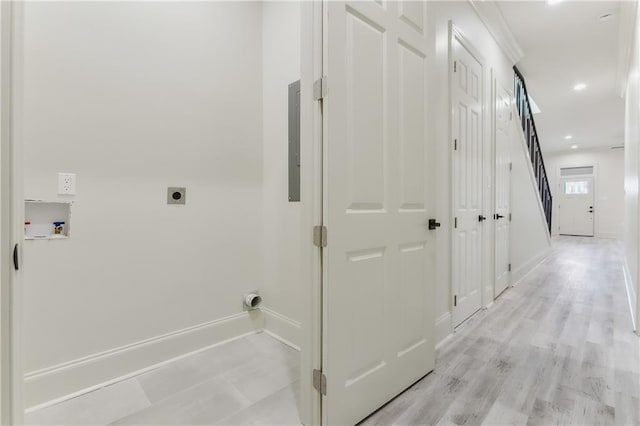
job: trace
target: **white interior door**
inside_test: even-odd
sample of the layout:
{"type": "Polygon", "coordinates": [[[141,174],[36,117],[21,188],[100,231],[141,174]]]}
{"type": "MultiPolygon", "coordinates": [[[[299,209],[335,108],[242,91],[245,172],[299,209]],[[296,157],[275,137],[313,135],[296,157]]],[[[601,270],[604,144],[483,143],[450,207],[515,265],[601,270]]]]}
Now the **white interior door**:
{"type": "Polygon", "coordinates": [[[560,227],[559,234],[564,235],[589,236],[594,236],[594,222],[593,218],[594,212],[593,176],[584,177],[580,177],[562,178],[560,182],[560,202],[559,206],[560,218],[560,227]]]}
{"type": "Polygon", "coordinates": [[[323,102],[324,134],[324,223],[328,229],[328,244],[323,253],[323,356],[323,370],[326,377],[327,394],[323,399],[323,421],[327,424],[355,424],[433,369],[435,359],[433,289],[435,231],[428,231],[427,223],[433,208],[430,198],[433,164],[427,131],[427,68],[430,54],[424,2],[352,2],[326,1],[324,67],[328,82],[328,93],[323,102]]]}
{"type": "Polygon", "coordinates": [[[454,225],[452,247],[452,287],[453,305],[452,314],[454,327],[458,325],[481,308],[482,298],[482,261],[483,239],[482,230],[483,222],[483,145],[482,124],[483,68],[481,63],[461,42],[455,33],[452,42],[452,50],[454,62],[452,77],[453,139],[453,197],[454,225]]]}
{"type": "Polygon", "coordinates": [[[511,162],[509,145],[510,135],[510,123],[513,118],[511,94],[505,89],[496,85],[495,110],[495,212],[494,217],[495,223],[494,250],[495,271],[494,298],[502,293],[509,285],[510,275],[509,243],[510,239],[510,194],[511,172],[511,162]]]}

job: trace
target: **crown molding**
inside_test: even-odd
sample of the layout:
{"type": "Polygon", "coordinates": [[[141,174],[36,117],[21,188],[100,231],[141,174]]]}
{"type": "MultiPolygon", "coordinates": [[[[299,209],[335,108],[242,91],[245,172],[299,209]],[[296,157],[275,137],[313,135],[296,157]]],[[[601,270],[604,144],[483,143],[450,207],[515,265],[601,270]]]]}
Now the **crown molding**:
{"type": "Polygon", "coordinates": [[[630,70],[632,49],[634,41],[638,5],[637,1],[620,1],[619,20],[618,60],[618,65],[617,88],[621,97],[625,96],[628,78],[630,70]]]}
{"type": "Polygon", "coordinates": [[[472,0],[468,0],[471,5],[491,35],[506,55],[514,65],[524,57],[524,53],[512,32],[508,24],[495,1],[472,0]]]}

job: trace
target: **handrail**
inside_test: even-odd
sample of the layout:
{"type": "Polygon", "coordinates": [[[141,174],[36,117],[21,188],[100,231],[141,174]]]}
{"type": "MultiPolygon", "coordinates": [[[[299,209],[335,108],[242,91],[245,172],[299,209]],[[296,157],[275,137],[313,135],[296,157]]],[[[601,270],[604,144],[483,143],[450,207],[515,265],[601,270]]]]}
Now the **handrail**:
{"type": "Polygon", "coordinates": [[[514,68],[514,90],[517,109],[521,119],[522,126],[529,151],[529,156],[531,161],[538,186],[539,193],[549,230],[551,233],[552,209],[552,197],[547,174],[538,138],[538,134],[530,104],[529,97],[524,78],[515,65],[514,68]]]}

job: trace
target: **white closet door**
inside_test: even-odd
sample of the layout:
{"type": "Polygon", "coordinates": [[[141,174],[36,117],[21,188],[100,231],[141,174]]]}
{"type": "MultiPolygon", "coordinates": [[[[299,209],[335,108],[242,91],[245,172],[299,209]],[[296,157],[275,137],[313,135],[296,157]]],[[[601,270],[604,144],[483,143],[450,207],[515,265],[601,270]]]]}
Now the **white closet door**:
{"type": "Polygon", "coordinates": [[[495,142],[495,240],[495,275],[494,298],[504,291],[509,284],[510,271],[509,270],[510,215],[511,162],[509,145],[510,135],[510,124],[513,118],[511,95],[507,90],[496,85],[495,142]]]}
{"type": "Polygon", "coordinates": [[[454,141],[453,164],[453,203],[454,217],[452,271],[452,286],[454,302],[452,315],[454,327],[458,325],[482,307],[482,263],[483,237],[482,233],[483,181],[483,143],[482,124],[483,68],[479,60],[465,48],[458,38],[454,37],[452,45],[453,49],[454,67],[452,78],[453,135],[454,141]]]}
{"type": "Polygon", "coordinates": [[[355,424],[433,369],[435,356],[433,299],[435,231],[429,231],[427,225],[433,208],[430,198],[433,165],[427,130],[427,70],[430,59],[424,2],[351,2],[327,1],[324,66],[328,84],[328,93],[323,102],[324,132],[324,222],[328,229],[328,245],[324,251],[323,369],[327,380],[327,394],[323,400],[323,419],[326,424],[355,424]]]}

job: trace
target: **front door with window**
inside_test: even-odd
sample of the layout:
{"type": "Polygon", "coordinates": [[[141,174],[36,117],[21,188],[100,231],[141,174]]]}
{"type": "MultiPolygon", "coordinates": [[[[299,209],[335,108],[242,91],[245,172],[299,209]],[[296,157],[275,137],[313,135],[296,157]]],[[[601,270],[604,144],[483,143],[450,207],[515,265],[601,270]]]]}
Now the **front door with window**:
{"type": "Polygon", "coordinates": [[[573,177],[569,178],[562,178],[560,185],[560,192],[559,217],[560,221],[559,234],[564,235],[587,236],[594,236],[594,206],[593,177],[573,177]]]}

